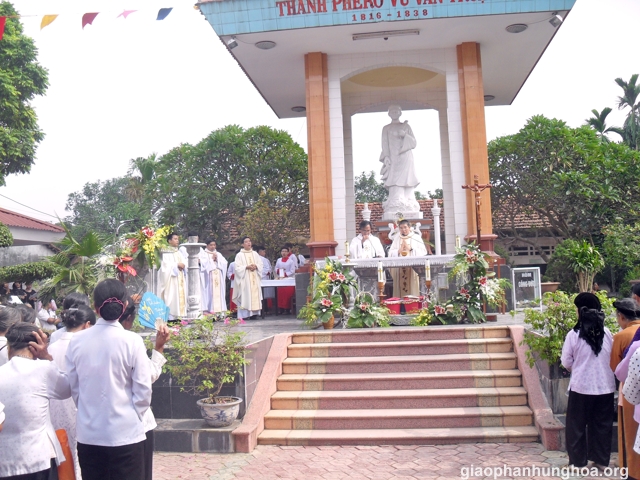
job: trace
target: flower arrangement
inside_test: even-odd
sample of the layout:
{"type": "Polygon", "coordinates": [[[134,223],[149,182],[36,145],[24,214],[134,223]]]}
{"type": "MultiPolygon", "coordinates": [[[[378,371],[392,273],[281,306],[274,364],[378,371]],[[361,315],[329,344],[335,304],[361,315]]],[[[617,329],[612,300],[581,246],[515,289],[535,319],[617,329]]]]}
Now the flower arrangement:
{"type": "Polygon", "coordinates": [[[505,289],[511,286],[507,279],[495,279],[495,273],[489,270],[488,254],[481,251],[478,245],[472,243],[462,247],[457,247],[449,275],[457,280],[459,287],[450,299],[443,305],[438,304],[435,299],[413,320],[412,325],[422,326],[434,323],[447,324],[458,323],[465,320],[474,323],[482,323],[486,321],[486,317],[483,311],[483,301],[492,306],[498,306],[506,304],[505,289]]]}
{"type": "Polygon", "coordinates": [[[223,385],[234,381],[236,375],[242,375],[244,365],[248,363],[245,357],[246,350],[244,332],[234,331],[234,327],[241,322],[224,316],[204,316],[190,322],[184,320],[171,328],[172,332],[170,344],[171,348],[167,354],[168,360],[166,367],[169,372],[177,383],[182,386],[181,390],[196,395],[206,395],[205,402],[210,403],[217,403],[216,399],[223,385]]]}
{"type": "Polygon", "coordinates": [[[314,268],[313,284],[310,287],[311,301],[302,307],[299,314],[299,318],[303,318],[307,324],[314,324],[318,322],[327,323],[337,313],[345,313],[348,306],[348,300],[352,289],[358,290],[357,284],[349,269],[343,266],[339,261],[326,258],[324,267],[321,269],[314,268]]]}
{"type": "Polygon", "coordinates": [[[168,246],[166,239],[167,235],[175,228],[171,224],[155,229],[151,226],[146,226],[136,232],[122,235],[115,244],[106,248],[98,259],[98,265],[104,270],[110,272],[113,276],[122,277],[126,275],[136,276],[139,269],[146,265],[159,267],[161,260],[161,250],[168,246]]]}
{"type": "Polygon", "coordinates": [[[375,303],[375,300],[371,294],[367,292],[360,292],[355,298],[354,306],[351,310],[348,317],[347,324],[347,328],[382,327],[390,327],[390,316],[388,308],[375,303]]]}

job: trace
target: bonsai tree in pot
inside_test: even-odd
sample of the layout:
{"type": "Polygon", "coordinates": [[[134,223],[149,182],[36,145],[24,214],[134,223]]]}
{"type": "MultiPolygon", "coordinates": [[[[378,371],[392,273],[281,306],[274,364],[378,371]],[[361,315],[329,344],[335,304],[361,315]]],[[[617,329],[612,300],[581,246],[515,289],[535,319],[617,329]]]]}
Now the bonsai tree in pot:
{"type": "Polygon", "coordinates": [[[210,426],[217,427],[229,426],[236,419],[242,399],[236,397],[218,396],[224,384],[234,382],[236,375],[243,375],[243,366],[248,363],[245,357],[246,349],[244,332],[235,331],[233,327],[244,322],[230,319],[227,315],[217,316],[205,316],[190,322],[183,320],[179,326],[174,327],[171,342],[171,349],[168,355],[167,369],[175,381],[181,386],[182,391],[205,397],[197,401],[204,419],[210,426]]]}

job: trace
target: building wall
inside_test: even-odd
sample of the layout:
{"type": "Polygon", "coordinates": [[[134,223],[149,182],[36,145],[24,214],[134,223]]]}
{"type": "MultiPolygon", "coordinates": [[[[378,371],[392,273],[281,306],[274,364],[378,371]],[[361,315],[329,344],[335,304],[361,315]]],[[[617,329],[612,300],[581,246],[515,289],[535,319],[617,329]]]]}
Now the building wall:
{"type": "Polygon", "coordinates": [[[54,252],[45,245],[30,245],[28,246],[15,246],[3,248],[0,248],[0,266],[11,266],[40,261],[45,257],[53,256],[54,252]]]}

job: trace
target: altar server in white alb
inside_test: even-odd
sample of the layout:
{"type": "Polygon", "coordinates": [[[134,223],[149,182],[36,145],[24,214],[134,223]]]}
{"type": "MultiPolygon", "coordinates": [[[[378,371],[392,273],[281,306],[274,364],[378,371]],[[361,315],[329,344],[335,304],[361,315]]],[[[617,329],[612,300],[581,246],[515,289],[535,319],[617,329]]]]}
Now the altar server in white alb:
{"type": "Polygon", "coordinates": [[[235,258],[235,286],[233,294],[233,302],[238,306],[238,319],[256,318],[260,313],[262,306],[262,296],[261,281],[263,266],[263,262],[260,256],[252,248],[251,238],[245,236],[242,240],[242,248],[235,258]]]}
{"type": "Polygon", "coordinates": [[[187,304],[187,292],[186,269],[187,259],[179,250],[179,236],[175,233],[171,233],[166,237],[170,247],[162,253],[162,261],[158,276],[158,295],[169,308],[170,314],[172,318],[180,318],[186,316],[187,304]]]}
{"type": "Polygon", "coordinates": [[[371,234],[372,230],[371,221],[364,220],[359,225],[359,234],[353,238],[350,244],[350,254],[353,259],[358,259],[381,258],[385,257],[385,251],[379,239],[371,234]]]}
{"type": "MultiPolygon", "coordinates": [[[[427,255],[427,250],[423,240],[420,234],[411,229],[410,221],[402,220],[398,224],[400,232],[394,239],[389,252],[389,257],[419,256],[423,256],[427,255]]],[[[420,292],[419,277],[411,267],[405,267],[391,269],[393,280],[393,297],[403,297],[408,295],[419,296],[420,292]]]]}
{"type": "Polygon", "coordinates": [[[213,237],[206,240],[206,248],[199,253],[201,285],[202,287],[202,308],[204,312],[215,313],[223,312],[227,310],[225,294],[226,294],[226,286],[227,260],[216,249],[217,245],[213,237]]]}

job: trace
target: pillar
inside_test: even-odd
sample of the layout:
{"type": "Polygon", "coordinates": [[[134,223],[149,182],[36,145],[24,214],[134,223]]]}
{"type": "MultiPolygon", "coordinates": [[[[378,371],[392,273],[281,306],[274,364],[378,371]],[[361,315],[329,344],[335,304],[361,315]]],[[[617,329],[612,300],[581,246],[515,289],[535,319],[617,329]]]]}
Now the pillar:
{"type": "MultiPolygon", "coordinates": [[[[490,183],[484,108],[484,93],[481,60],[480,44],[473,42],[466,42],[457,46],[457,53],[463,144],[466,184],[472,184],[474,175],[478,175],[480,184],[490,183]]],[[[492,224],[490,190],[485,190],[481,197],[481,235],[480,244],[483,251],[493,251],[493,242],[496,237],[493,233],[492,224]]],[[[476,240],[476,210],[473,193],[467,191],[467,240],[476,240]]]]}
{"type": "Polygon", "coordinates": [[[310,239],[308,244],[311,260],[320,259],[326,256],[335,254],[335,249],[333,213],[330,131],[328,78],[327,55],[319,52],[305,54],[305,74],[308,150],[310,227],[310,239]]]}

